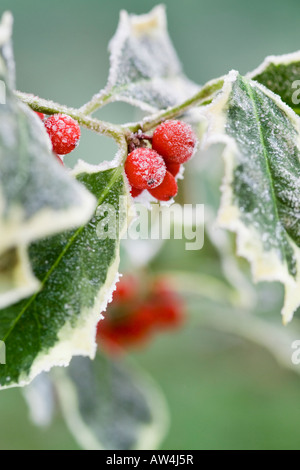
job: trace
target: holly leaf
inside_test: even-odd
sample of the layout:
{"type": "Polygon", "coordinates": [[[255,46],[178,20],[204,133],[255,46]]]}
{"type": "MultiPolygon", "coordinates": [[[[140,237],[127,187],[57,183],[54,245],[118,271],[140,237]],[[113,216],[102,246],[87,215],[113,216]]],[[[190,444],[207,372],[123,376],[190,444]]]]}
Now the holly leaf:
{"type": "Polygon", "coordinates": [[[106,163],[95,167],[81,162],[74,171],[77,178],[96,198],[99,206],[94,216],[87,225],[41,240],[30,245],[29,254],[34,273],[42,287],[40,291],[32,296],[0,311],[0,338],[6,345],[6,365],[0,367],[0,387],[23,385],[28,383],[43,370],[49,370],[53,365],[67,366],[73,355],[94,356],[96,349],[95,337],[97,324],[111,297],[118,275],[120,239],[127,223],[127,214],[128,194],[121,166],[115,167],[106,163]],[[115,236],[105,235],[106,227],[115,229],[115,236]]]}
{"type": "Polygon", "coordinates": [[[206,145],[222,141],[225,145],[223,155],[225,166],[225,174],[222,190],[222,200],[218,218],[221,226],[237,233],[238,254],[248,259],[252,266],[253,277],[257,281],[281,281],[285,288],[285,301],[282,313],[285,323],[291,320],[294,312],[300,305],[300,237],[299,225],[300,211],[300,121],[296,114],[281,101],[279,97],[258,83],[241,76],[236,72],[231,72],[225,81],[223,91],[206,110],[209,121],[209,129],[206,139],[206,145]]]}
{"type": "Polygon", "coordinates": [[[193,95],[200,88],[185,77],[175,50],[168,35],[165,8],[157,5],[149,14],[137,16],[128,14],[125,10],[121,12],[119,25],[116,33],[110,43],[109,49],[110,55],[110,72],[107,86],[98,96],[99,103],[103,105],[115,101],[123,101],[138,107],[147,112],[153,112],[173,106],[193,95]]]}
{"type": "Polygon", "coordinates": [[[21,298],[38,290],[39,284],[32,274],[28,261],[27,246],[31,241],[69,229],[87,222],[94,211],[96,202],[93,196],[58,164],[52,154],[50,140],[39,118],[25,105],[15,98],[12,88],[14,84],[14,65],[11,42],[12,16],[6,12],[0,24],[0,82],[3,95],[0,100],[0,266],[0,307],[16,302],[21,298]],[[7,263],[8,256],[12,262],[7,263]]]}
{"type": "Polygon", "coordinates": [[[161,394],[154,383],[132,364],[106,357],[98,353],[94,361],[84,358],[75,358],[66,371],[61,370],[56,380],[59,398],[64,416],[70,431],[81,446],[87,450],[136,450],[157,448],[164,436],[167,429],[168,419],[165,402],[161,394]]]}
{"type": "Polygon", "coordinates": [[[290,54],[275,56],[268,56],[258,68],[248,74],[248,78],[255,80],[262,84],[281,97],[284,102],[292,108],[295,112],[300,113],[300,51],[290,54]]]}

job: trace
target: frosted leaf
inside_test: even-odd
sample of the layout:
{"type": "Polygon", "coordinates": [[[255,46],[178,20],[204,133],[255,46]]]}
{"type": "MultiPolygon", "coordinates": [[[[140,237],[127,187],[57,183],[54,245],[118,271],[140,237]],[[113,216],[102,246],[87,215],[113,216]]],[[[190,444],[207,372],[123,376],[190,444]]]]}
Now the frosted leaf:
{"type": "Polygon", "coordinates": [[[282,100],[298,113],[300,110],[300,51],[284,55],[272,56],[267,57],[261,65],[256,69],[248,74],[248,78],[255,80],[262,84],[281,97],[282,100]]]}
{"type": "Polygon", "coordinates": [[[33,276],[30,269],[26,248],[30,242],[55,233],[78,226],[87,222],[94,211],[96,202],[93,196],[66,171],[57,162],[51,151],[51,146],[49,138],[39,118],[25,105],[15,98],[11,86],[14,81],[14,68],[10,42],[12,19],[11,15],[6,13],[0,25],[0,81],[5,84],[5,103],[0,102],[0,259],[13,252],[17,254],[6,279],[0,274],[0,307],[4,306],[30,294],[38,289],[39,283],[33,276]]]}
{"type": "Polygon", "coordinates": [[[223,155],[225,166],[225,175],[222,188],[222,200],[218,219],[221,226],[237,233],[238,254],[246,258],[251,262],[254,280],[279,281],[285,285],[285,304],[282,312],[285,324],[291,320],[294,312],[300,305],[300,142],[300,121],[296,114],[274,94],[262,85],[241,76],[236,72],[231,72],[225,81],[223,91],[206,109],[209,125],[205,141],[207,146],[213,143],[221,142],[225,144],[223,155]]]}
{"type": "Polygon", "coordinates": [[[96,198],[99,205],[106,202],[115,208],[117,230],[115,239],[99,239],[96,228],[103,218],[96,212],[90,222],[78,229],[73,229],[31,244],[29,251],[31,264],[34,274],[41,284],[40,292],[4,309],[0,310],[0,339],[6,343],[7,364],[0,367],[0,387],[22,386],[28,383],[41,372],[49,369],[55,365],[66,366],[74,355],[94,356],[96,349],[95,339],[97,323],[111,298],[118,276],[120,240],[127,225],[127,206],[129,198],[121,167],[107,169],[107,164],[92,167],[81,162],[78,169],[73,170],[77,178],[96,198]]]}
{"type": "Polygon", "coordinates": [[[165,9],[162,5],[153,9],[149,14],[137,16],[128,14],[125,10],[121,12],[118,29],[109,46],[111,67],[107,86],[98,96],[100,102],[103,95],[103,104],[115,101],[125,101],[146,111],[153,112],[173,106],[183,101],[196,92],[199,88],[186,78],[183,73],[182,68],[168,34],[166,20],[165,9]]]}
{"type": "Polygon", "coordinates": [[[85,358],[74,358],[66,372],[62,370],[55,380],[58,391],[58,396],[62,410],[70,431],[81,446],[87,450],[129,450],[156,449],[166,433],[168,422],[168,418],[165,401],[154,383],[139,370],[133,368],[132,360],[129,365],[123,361],[106,358],[98,353],[93,363],[85,358]]]}

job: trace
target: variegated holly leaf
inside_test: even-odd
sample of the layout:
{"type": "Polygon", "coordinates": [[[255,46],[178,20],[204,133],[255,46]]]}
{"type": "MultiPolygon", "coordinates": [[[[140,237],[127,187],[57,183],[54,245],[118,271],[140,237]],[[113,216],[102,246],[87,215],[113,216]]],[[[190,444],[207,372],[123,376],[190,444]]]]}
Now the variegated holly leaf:
{"type": "Polygon", "coordinates": [[[224,157],[225,167],[225,176],[222,189],[222,199],[219,217],[221,226],[237,233],[238,254],[251,261],[254,280],[281,281],[285,287],[285,302],[283,310],[284,323],[290,321],[294,312],[300,305],[300,142],[300,121],[296,114],[274,94],[262,85],[241,76],[236,72],[231,72],[225,81],[223,91],[206,110],[210,125],[205,145],[217,142],[225,143],[224,157]]]}
{"type": "Polygon", "coordinates": [[[255,80],[262,84],[281,97],[282,100],[292,108],[295,112],[300,113],[300,51],[289,54],[277,56],[268,56],[265,60],[257,69],[247,75],[248,78],[255,80]]]}
{"type": "Polygon", "coordinates": [[[25,105],[15,98],[12,88],[14,84],[14,64],[11,43],[12,17],[6,12],[0,25],[0,104],[0,307],[14,303],[39,289],[39,282],[34,278],[28,261],[27,246],[31,241],[75,227],[87,222],[94,211],[96,202],[94,197],[59,165],[52,154],[50,140],[40,119],[25,105]]]}
{"type": "Polygon", "coordinates": [[[80,445],[87,450],[137,450],[157,448],[166,433],[168,422],[168,416],[164,399],[154,383],[131,363],[106,357],[98,353],[94,361],[84,358],[74,358],[67,370],[61,370],[56,378],[59,399],[66,421],[71,432],[80,445]]]}
{"type": "Polygon", "coordinates": [[[104,164],[95,167],[81,162],[74,171],[77,178],[96,198],[99,206],[92,220],[86,225],[36,242],[30,246],[29,254],[34,273],[41,285],[40,292],[0,311],[0,338],[6,345],[6,365],[0,367],[0,387],[22,385],[28,383],[43,370],[48,370],[55,365],[67,365],[73,355],[85,355],[93,358],[96,350],[95,338],[96,326],[115,286],[118,276],[120,237],[126,228],[127,216],[128,194],[121,167],[104,164]],[[108,228],[110,233],[105,236],[108,228]]]}
{"type": "Polygon", "coordinates": [[[102,105],[115,101],[123,101],[149,112],[167,108],[183,101],[197,91],[198,87],[186,78],[183,73],[182,68],[168,34],[165,10],[163,6],[157,6],[149,14],[137,16],[128,14],[125,10],[121,12],[118,29],[109,46],[111,67],[107,87],[97,96],[98,103],[102,105]]]}

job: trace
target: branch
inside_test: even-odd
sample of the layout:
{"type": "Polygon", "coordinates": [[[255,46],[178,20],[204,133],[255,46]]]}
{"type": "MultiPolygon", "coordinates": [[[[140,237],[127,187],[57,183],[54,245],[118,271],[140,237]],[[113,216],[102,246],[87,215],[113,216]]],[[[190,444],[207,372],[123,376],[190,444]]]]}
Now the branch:
{"type": "Polygon", "coordinates": [[[181,116],[187,111],[193,107],[200,105],[204,105],[211,101],[217,91],[221,89],[224,82],[223,77],[209,82],[196,94],[182,103],[176,106],[152,115],[137,123],[120,126],[115,125],[93,118],[86,114],[90,110],[89,106],[85,106],[79,109],[70,108],[56,103],[55,102],[42,99],[33,95],[17,91],[15,93],[20,100],[30,106],[32,110],[50,115],[60,113],[70,116],[74,119],[81,125],[100,134],[111,137],[119,143],[125,136],[130,143],[132,134],[140,130],[144,132],[151,130],[162,122],[168,119],[173,119],[181,116]]]}
{"type": "Polygon", "coordinates": [[[95,94],[90,101],[81,107],[80,110],[83,114],[89,115],[96,111],[100,108],[109,103],[113,95],[112,92],[106,92],[106,90],[104,90],[99,93],[95,94]]]}
{"type": "Polygon", "coordinates": [[[121,127],[128,129],[134,133],[140,130],[146,132],[158,126],[162,122],[169,119],[173,119],[181,116],[190,109],[197,106],[207,104],[214,96],[216,92],[220,90],[223,86],[224,82],[224,78],[220,78],[209,82],[198,92],[190,98],[182,103],[174,107],[169,108],[149,117],[147,117],[141,122],[136,123],[132,124],[128,124],[121,127]]]}
{"type": "Polygon", "coordinates": [[[61,113],[69,116],[76,120],[79,124],[86,128],[94,131],[100,134],[111,137],[119,142],[124,133],[123,129],[119,126],[115,125],[87,116],[79,110],[61,105],[54,102],[42,99],[33,95],[16,91],[15,94],[20,100],[30,106],[32,110],[50,115],[58,113],[61,113]]]}

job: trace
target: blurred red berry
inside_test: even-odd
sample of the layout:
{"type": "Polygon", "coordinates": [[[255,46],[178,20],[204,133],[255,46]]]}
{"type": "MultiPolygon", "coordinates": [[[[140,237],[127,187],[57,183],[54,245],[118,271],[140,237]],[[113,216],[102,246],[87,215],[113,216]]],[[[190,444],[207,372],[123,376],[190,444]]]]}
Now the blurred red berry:
{"type": "Polygon", "coordinates": [[[139,288],[137,280],[134,276],[128,274],[128,275],[121,277],[120,281],[117,284],[116,289],[113,294],[113,302],[118,302],[116,303],[132,301],[135,297],[137,294],[139,288]]]}
{"type": "Polygon", "coordinates": [[[109,306],[105,315],[105,319],[99,322],[97,336],[100,345],[105,346],[110,353],[118,353],[124,349],[142,345],[151,338],[154,333],[160,330],[171,329],[182,325],[185,317],[185,311],[183,302],[180,296],[171,288],[166,280],[160,280],[154,283],[147,283],[146,287],[133,276],[126,276],[120,281],[113,297],[113,301],[109,306]]]}
{"type": "Polygon", "coordinates": [[[185,308],[184,303],[182,298],[175,290],[170,287],[166,281],[161,280],[155,284],[153,288],[153,293],[154,303],[156,310],[157,314],[156,318],[157,320],[157,324],[161,328],[170,328],[177,327],[182,325],[185,319],[185,308]]]}

